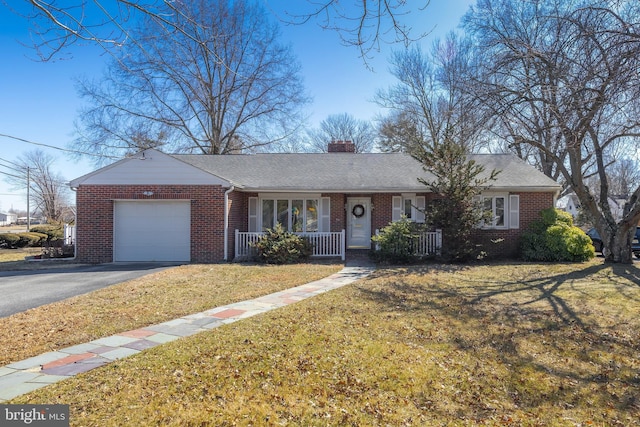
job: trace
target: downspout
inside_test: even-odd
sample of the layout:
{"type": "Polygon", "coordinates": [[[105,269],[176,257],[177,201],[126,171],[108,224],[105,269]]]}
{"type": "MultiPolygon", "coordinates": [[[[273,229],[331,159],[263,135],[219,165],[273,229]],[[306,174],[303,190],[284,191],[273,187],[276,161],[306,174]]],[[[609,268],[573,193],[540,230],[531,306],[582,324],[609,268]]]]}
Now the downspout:
{"type": "Polygon", "coordinates": [[[74,187],[76,188],[70,186],[71,191],[73,191],[76,195],[76,207],[74,215],[74,225],[76,232],[76,238],[74,242],[73,241],[74,251],[74,255],[71,259],[71,260],[75,260],[77,256],[77,226],[78,222],[77,218],[77,187],[74,187]]]}
{"type": "Polygon", "coordinates": [[[224,215],[224,261],[228,261],[228,235],[229,215],[228,202],[230,193],[233,192],[235,187],[232,184],[229,189],[225,191],[224,196],[224,210],[225,208],[224,215]]]}

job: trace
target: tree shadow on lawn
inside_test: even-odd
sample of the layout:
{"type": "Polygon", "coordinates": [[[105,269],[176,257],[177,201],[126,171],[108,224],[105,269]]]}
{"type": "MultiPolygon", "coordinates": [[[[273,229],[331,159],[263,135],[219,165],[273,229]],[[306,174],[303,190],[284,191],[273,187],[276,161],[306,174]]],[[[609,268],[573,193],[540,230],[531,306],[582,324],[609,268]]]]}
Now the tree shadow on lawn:
{"type": "Polygon", "coordinates": [[[371,279],[382,279],[378,286],[361,285],[358,290],[367,297],[391,311],[405,311],[409,315],[421,312],[455,324],[467,325],[467,328],[452,328],[449,343],[481,360],[489,355],[512,370],[511,386],[515,404],[536,407],[546,401],[563,402],[571,406],[588,406],[587,401],[593,401],[602,410],[604,405],[625,413],[640,414],[640,376],[638,372],[637,354],[640,350],[640,323],[634,315],[616,313],[615,301],[599,300],[612,293],[635,306],[640,297],[636,290],[640,285],[640,269],[633,265],[600,264],[587,266],[564,273],[540,270],[531,278],[482,277],[478,280],[468,272],[473,266],[444,266],[436,265],[381,271],[371,279]],[[544,378],[551,391],[545,395],[532,391],[536,388],[527,378],[544,378]],[[596,275],[602,276],[602,286],[595,282],[593,293],[584,284],[596,275]]]}

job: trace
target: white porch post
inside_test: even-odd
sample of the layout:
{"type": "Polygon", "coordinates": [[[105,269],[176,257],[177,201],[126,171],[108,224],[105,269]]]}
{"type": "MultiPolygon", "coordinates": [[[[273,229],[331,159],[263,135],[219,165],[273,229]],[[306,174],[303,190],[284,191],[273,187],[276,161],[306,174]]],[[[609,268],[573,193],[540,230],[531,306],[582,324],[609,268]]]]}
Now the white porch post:
{"type": "Polygon", "coordinates": [[[237,229],[235,229],[235,239],[234,250],[235,254],[234,258],[238,258],[239,256],[239,230],[237,229]]]}

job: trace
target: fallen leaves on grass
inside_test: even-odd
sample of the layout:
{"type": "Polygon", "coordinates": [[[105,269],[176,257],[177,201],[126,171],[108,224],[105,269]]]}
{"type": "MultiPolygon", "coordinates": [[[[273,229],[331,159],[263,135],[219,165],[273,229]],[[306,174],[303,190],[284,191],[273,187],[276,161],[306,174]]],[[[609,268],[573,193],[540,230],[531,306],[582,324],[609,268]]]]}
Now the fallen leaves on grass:
{"type": "Polygon", "coordinates": [[[343,265],[313,263],[284,266],[269,266],[240,264],[186,265],[165,270],[130,281],[33,309],[0,319],[0,366],[47,352],[118,333],[158,323],[224,305],[257,297],[322,278],[340,270],[343,265]]]}
{"type": "Polygon", "coordinates": [[[302,425],[306,426],[347,425],[568,425],[638,425],[640,418],[640,335],[639,276],[637,268],[590,264],[553,265],[521,264],[462,267],[435,266],[382,270],[370,279],[270,312],[142,352],[138,355],[54,385],[18,399],[14,403],[70,403],[73,425],[302,425]]]}

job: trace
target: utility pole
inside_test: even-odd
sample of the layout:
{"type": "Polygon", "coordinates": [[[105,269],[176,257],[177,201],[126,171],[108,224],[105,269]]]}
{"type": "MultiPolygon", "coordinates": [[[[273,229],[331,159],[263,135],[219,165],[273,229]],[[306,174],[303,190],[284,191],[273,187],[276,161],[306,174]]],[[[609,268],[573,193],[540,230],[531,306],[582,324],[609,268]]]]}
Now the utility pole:
{"type": "Polygon", "coordinates": [[[27,167],[27,230],[25,231],[29,232],[30,230],[30,169],[31,168],[27,167]]]}

